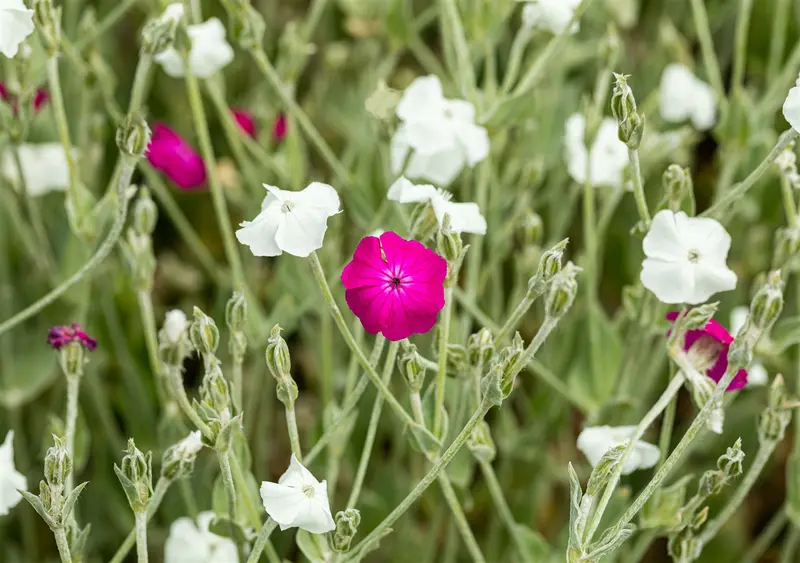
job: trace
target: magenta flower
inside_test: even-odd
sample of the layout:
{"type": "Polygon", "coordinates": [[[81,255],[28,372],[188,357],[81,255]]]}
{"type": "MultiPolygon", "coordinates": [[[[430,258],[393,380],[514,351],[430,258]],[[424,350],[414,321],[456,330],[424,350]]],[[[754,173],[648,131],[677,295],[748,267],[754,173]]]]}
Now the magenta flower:
{"type": "Polygon", "coordinates": [[[256,129],[255,120],[252,114],[244,110],[236,109],[232,109],[231,111],[236,121],[242,130],[246,132],[249,136],[255,138],[257,133],[256,129]]]}
{"type": "Polygon", "coordinates": [[[97,344],[96,340],[88,336],[78,323],[74,323],[69,326],[55,326],[50,329],[48,335],[48,342],[54,349],[58,350],[70,343],[77,342],[84,346],[87,350],[92,351],[96,348],[97,344]]]}
{"type": "Polygon", "coordinates": [[[281,112],[278,115],[273,125],[272,134],[273,138],[273,142],[277,144],[283,141],[287,134],[288,130],[288,123],[285,114],[281,112]]]}
{"type": "Polygon", "coordinates": [[[206,180],[206,171],[202,157],[193,149],[191,145],[166,125],[157,122],[153,127],[151,140],[146,153],[149,163],[155,168],[162,171],[179,187],[184,190],[192,190],[204,184],[206,180]]]}
{"type": "Polygon", "coordinates": [[[436,322],[438,313],[445,305],[443,284],[447,273],[447,263],[443,258],[416,241],[403,239],[394,232],[385,232],[380,237],[368,236],[362,239],[355,251],[352,261],[347,264],[342,273],[341,280],[346,289],[345,296],[348,306],[359,319],[367,332],[371,334],[381,333],[390,341],[402,340],[413,334],[428,332],[436,322]]]}
{"type": "MultiPolygon", "coordinates": [[[[36,92],[32,101],[32,105],[34,112],[40,111],[49,99],[49,95],[46,90],[39,88],[36,92]]],[[[4,83],[0,82],[0,98],[11,104],[12,108],[15,113],[18,109],[16,97],[9,93],[4,83]]]]}
{"type": "MultiPolygon", "coordinates": [[[[693,348],[706,356],[712,355],[713,363],[705,374],[716,382],[720,381],[726,372],[728,364],[727,356],[729,348],[734,339],[732,335],[718,322],[711,318],[702,330],[690,330],[685,333],[684,350],[688,352],[693,348]]],[[[747,384],[748,370],[740,369],[726,390],[732,391],[744,388],[747,384]]],[[[666,318],[671,321],[677,320],[680,312],[674,311],[667,314],[666,318]]]]}

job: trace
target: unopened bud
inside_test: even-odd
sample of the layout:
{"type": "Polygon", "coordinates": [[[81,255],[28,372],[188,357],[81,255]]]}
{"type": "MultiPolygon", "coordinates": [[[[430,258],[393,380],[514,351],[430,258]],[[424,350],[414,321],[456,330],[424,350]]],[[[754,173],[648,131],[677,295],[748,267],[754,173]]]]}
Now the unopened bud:
{"type": "Polygon", "coordinates": [[[564,316],[573,304],[577,291],[577,285],[576,276],[582,269],[576,266],[572,262],[568,262],[559,274],[554,277],[550,285],[545,306],[546,316],[551,319],[558,319],[564,316]]]}
{"type": "Polygon", "coordinates": [[[61,7],[55,7],[53,0],[34,0],[32,5],[33,11],[33,20],[46,51],[49,56],[55,56],[60,47],[61,35],[61,7]]]}
{"type": "Polygon", "coordinates": [[[68,453],[64,439],[57,436],[53,435],[54,445],[49,448],[46,453],[44,463],[44,474],[45,480],[50,488],[61,490],[67,481],[72,471],[72,460],[68,453]]]}
{"type": "Polygon", "coordinates": [[[129,503],[134,512],[140,512],[146,510],[150,499],[153,495],[152,482],[152,452],[145,454],[136,448],[133,438],[129,439],[126,454],[121,461],[121,467],[114,465],[114,470],[123,488],[129,503]]]}
{"type": "Polygon", "coordinates": [[[783,305],[783,291],[784,283],[779,270],[769,272],[766,282],[759,290],[753,299],[750,310],[750,322],[758,332],[759,336],[770,329],[780,315],[783,305]]]}
{"type": "Polygon", "coordinates": [[[468,340],[467,350],[469,363],[473,366],[481,366],[486,365],[494,353],[494,341],[490,330],[484,327],[477,332],[471,335],[468,340]]]}
{"type": "Polygon", "coordinates": [[[198,454],[203,447],[203,444],[200,431],[193,431],[185,438],[165,451],[162,458],[162,465],[161,474],[165,479],[174,480],[189,475],[192,471],[194,467],[194,463],[198,454]]]}
{"type": "Polygon", "coordinates": [[[156,205],[150,196],[148,188],[140,188],[138,196],[133,209],[133,224],[136,231],[142,235],[151,235],[155,228],[158,217],[158,210],[156,205]]]}
{"type": "Polygon", "coordinates": [[[265,357],[268,368],[273,377],[278,381],[290,377],[291,371],[291,359],[288,347],[285,341],[281,336],[281,327],[276,324],[271,330],[271,335],[268,341],[265,357]]]}
{"type": "Polygon", "coordinates": [[[775,236],[775,247],[773,261],[773,267],[777,269],[787,267],[789,262],[800,252],[800,227],[794,225],[787,228],[781,228],[776,231],[775,236]]]}
{"type": "Polygon", "coordinates": [[[142,156],[145,152],[150,142],[151,136],[151,131],[146,121],[139,115],[132,114],[127,116],[125,122],[121,124],[117,131],[116,138],[117,146],[122,153],[131,157],[137,158],[142,156]]]}
{"type": "Polygon", "coordinates": [[[510,346],[503,348],[497,357],[502,373],[500,386],[503,393],[503,398],[507,398],[513,390],[514,383],[518,374],[525,366],[519,365],[520,359],[525,351],[525,345],[519,333],[517,332],[510,346]]]}
{"type": "Polygon", "coordinates": [[[437,252],[448,262],[448,270],[445,282],[445,286],[451,286],[455,283],[461,263],[463,260],[465,250],[460,234],[452,231],[450,227],[450,216],[445,213],[441,228],[437,236],[437,252]]]}
{"type": "Polygon", "coordinates": [[[538,266],[536,275],[529,281],[528,288],[529,299],[533,295],[540,295],[545,291],[546,287],[553,279],[557,275],[562,271],[562,258],[569,241],[568,238],[559,242],[542,254],[538,266]]]}
{"type": "Polygon", "coordinates": [[[782,376],[778,375],[774,379],[769,391],[769,405],[761,414],[759,418],[759,439],[760,443],[776,443],[780,441],[784,438],[786,429],[791,420],[792,409],[787,407],[794,406],[792,401],[787,400],[787,396],[784,381],[782,376]]]}
{"type": "Polygon", "coordinates": [[[704,328],[717,312],[719,302],[711,302],[695,307],[688,311],[684,317],[682,323],[682,327],[686,330],[700,330],[704,328]]]}
{"type": "Polygon", "coordinates": [[[334,550],[340,553],[347,552],[350,548],[352,540],[357,533],[361,520],[360,512],[356,509],[351,508],[338,512],[335,517],[335,529],[332,543],[334,550]]]}
{"type": "Polygon", "coordinates": [[[231,397],[230,384],[223,374],[218,360],[215,358],[209,365],[203,379],[199,390],[202,402],[212,407],[218,413],[222,413],[227,410],[230,411],[231,404],[231,397]]]}
{"type": "Polygon", "coordinates": [[[669,202],[669,206],[672,211],[676,212],[680,209],[683,198],[688,194],[692,193],[693,189],[693,184],[690,169],[681,167],[677,164],[671,164],[666,170],[662,177],[662,182],[666,196],[669,202]]]}
{"type": "Polygon", "coordinates": [[[227,327],[233,332],[242,332],[246,329],[248,308],[246,298],[242,292],[236,291],[228,301],[226,305],[225,315],[227,327]]]}
{"type": "Polygon", "coordinates": [[[618,123],[618,138],[631,149],[638,149],[643,135],[645,121],[644,117],[638,113],[635,99],[632,91],[627,82],[628,76],[614,73],[615,83],[611,100],[611,107],[612,113],[618,123]]]}
{"type": "Polygon", "coordinates": [[[411,344],[406,350],[400,361],[401,370],[404,375],[410,392],[417,393],[421,391],[424,382],[425,374],[425,369],[423,361],[415,345],[411,344]]]}
{"type": "Polygon", "coordinates": [[[201,354],[205,356],[214,355],[217,349],[219,342],[219,331],[213,319],[207,315],[198,307],[194,307],[193,312],[194,319],[190,328],[190,337],[193,347],[201,354]]]}
{"type": "Polygon", "coordinates": [[[496,447],[492,438],[489,426],[485,421],[481,421],[473,430],[468,439],[467,446],[475,458],[486,463],[490,463],[495,459],[496,453],[496,447]]]}

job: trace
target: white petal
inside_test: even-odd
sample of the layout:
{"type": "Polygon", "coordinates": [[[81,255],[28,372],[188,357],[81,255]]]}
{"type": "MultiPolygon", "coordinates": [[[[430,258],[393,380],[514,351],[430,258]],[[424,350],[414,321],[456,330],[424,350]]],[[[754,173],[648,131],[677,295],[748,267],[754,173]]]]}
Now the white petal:
{"type": "Polygon", "coordinates": [[[648,258],[643,261],[640,279],[644,287],[651,291],[662,303],[673,304],[689,302],[695,295],[693,271],[689,263],[667,262],[656,259],[648,258]]]}
{"type": "Polygon", "coordinates": [[[189,517],[183,517],[175,520],[170,527],[170,532],[165,544],[164,563],[191,563],[206,562],[209,555],[208,545],[203,534],[189,517]]]}
{"type": "Polygon", "coordinates": [[[208,78],[220,70],[232,61],[234,56],[233,49],[225,39],[225,27],[219,19],[211,18],[204,23],[188,27],[187,31],[192,40],[192,46],[189,58],[190,64],[193,74],[199,78],[208,78]]]}
{"type": "Polygon", "coordinates": [[[432,117],[423,120],[407,121],[405,125],[406,136],[409,144],[416,152],[428,155],[448,150],[458,145],[457,130],[453,123],[443,117],[432,117]]]}
{"type": "Polygon", "coordinates": [[[7,434],[3,443],[0,447],[0,515],[5,515],[22,500],[22,496],[17,490],[22,490],[27,491],[27,480],[25,476],[17,471],[14,464],[14,459],[13,442],[14,432],[10,430],[7,434]]]}
{"type": "Polygon", "coordinates": [[[186,315],[183,311],[176,309],[167,312],[165,317],[164,328],[168,340],[173,344],[178,343],[188,326],[188,321],[186,315]]]}
{"type": "Polygon", "coordinates": [[[660,449],[656,446],[647,442],[637,440],[631,453],[623,466],[621,473],[627,475],[639,469],[648,469],[656,465],[660,457],[660,449]]]}
{"type": "Polygon", "coordinates": [[[765,367],[759,362],[753,362],[748,368],[748,376],[747,385],[748,387],[755,386],[761,386],[766,385],[769,381],[768,373],[765,367]]]}
{"type": "Polygon", "coordinates": [[[269,208],[262,212],[251,222],[246,221],[240,224],[241,228],[237,230],[235,234],[238,241],[243,244],[249,247],[254,256],[262,257],[277,256],[281,254],[282,250],[276,241],[276,236],[280,225],[285,219],[279,208],[269,208]]]}
{"type": "Polygon", "coordinates": [[[318,534],[326,533],[335,529],[335,524],[331,514],[327,493],[326,482],[323,482],[314,487],[313,497],[307,497],[296,517],[294,521],[296,526],[305,530],[311,533],[318,534]]]}
{"type": "Polygon", "coordinates": [[[318,182],[313,182],[300,192],[292,192],[291,199],[299,205],[319,209],[329,217],[334,215],[340,213],[340,199],[336,190],[330,185],[318,182]]]}
{"type": "Polygon", "coordinates": [[[689,118],[692,114],[694,102],[694,91],[696,78],[689,68],[681,64],[674,63],[667,66],[662,75],[660,89],[660,110],[661,116],[665,121],[676,123],[682,122],[689,118]]]}
{"type": "Polygon", "coordinates": [[[16,55],[23,40],[31,34],[34,30],[33,17],[33,11],[25,6],[21,0],[6,0],[0,4],[0,50],[6,57],[11,58],[16,55]]]}
{"type": "Polygon", "coordinates": [[[730,320],[730,331],[735,336],[744,325],[749,314],[749,306],[738,306],[731,311],[730,320]]]}
{"type": "Polygon", "coordinates": [[[689,304],[698,304],[706,302],[712,296],[717,293],[735,289],[737,281],[737,277],[735,273],[725,266],[725,264],[717,265],[702,262],[694,266],[694,289],[691,295],[684,301],[689,304]]]}
{"type": "Polygon", "coordinates": [[[473,166],[487,157],[490,151],[490,144],[488,134],[485,128],[470,124],[465,125],[461,125],[458,130],[458,135],[459,141],[465,152],[466,159],[469,166],[473,166]]]}
{"type": "Polygon", "coordinates": [[[705,131],[711,129],[714,125],[716,121],[716,94],[711,86],[697,79],[694,91],[694,102],[691,113],[691,120],[694,127],[699,131],[705,131]]]}
{"type": "Polygon", "coordinates": [[[586,179],[587,165],[589,156],[584,143],[585,118],[580,114],[573,114],[567,120],[565,124],[565,135],[564,140],[566,161],[569,175],[576,182],[580,184],[585,183],[586,179]]]}
{"type": "Polygon", "coordinates": [[[174,47],[169,47],[169,48],[155,55],[153,59],[156,63],[160,65],[166,74],[174,78],[180,78],[185,76],[185,69],[182,57],[174,47]]]}
{"type": "Polygon", "coordinates": [[[390,167],[392,174],[397,174],[401,172],[406,162],[406,159],[410,150],[410,146],[408,142],[405,125],[401,125],[392,137],[390,143],[390,167]]]}
{"type": "MultiPolygon", "coordinates": [[[[545,0],[534,0],[530,3],[527,3],[523,9],[522,17],[523,19],[523,26],[529,29],[534,28],[540,28],[549,30],[554,34],[559,34],[567,28],[573,16],[575,9],[581,0],[545,0]]],[[[578,28],[577,23],[569,30],[572,33],[576,32],[578,28]]]]}
{"type": "MultiPolygon", "coordinates": [[[[601,460],[607,450],[625,443],[635,434],[636,426],[624,426],[618,427],[600,426],[585,428],[578,437],[577,446],[579,450],[583,452],[593,467],[601,460]]],[[[660,455],[659,449],[655,446],[641,440],[637,440],[622,469],[622,474],[626,475],[636,470],[650,468],[656,464],[660,455]]]]}
{"type": "Polygon", "coordinates": [[[165,9],[162,15],[161,19],[165,21],[179,22],[184,16],[185,11],[184,6],[182,2],[175,2],[168,5],[165,9]]]}
{"type": "Polygon", "coordinates": [[[577,448],[582,452],[593,467],[600,461],[603,455],[607,450],[617,445],[611,434],[611,430],[609,426],[600,426],[598,427],[588,427],[583,429],[577,440],[577,448]]]}
{"type": "Polygon", "coordinates": [[[605,186],[616,187],[622,184],[624,171],[628,164],[629,159],[627,146],[618,138],[618,127],[614,119],[606,118],[601,122],[593,145],[590,152],[591,164],[591,181],[594,186],[605,186]]]}
{"type": "Polygon", "coordinates": [[[327,221],[328,215],[320,209],[297,205],[294,209],[284,215],[285,219],[279,223],[278,229],[275,235],[275,242],[281,250],[298,257],[306,257],[322,247],[325,233],[327,229],[327,221]]]}
{"type": "Polygon", "coordinates": [[[474,124],[476,115],[476,111],[474,105],[468,101],[455,99],[456,100],[446,100],[444,106],[447,113],[453,121],[459,122],[463,124],[474,124]]]}
{"type": "Polygon", "coordinates": [[[301,488],[308,485],[315,486],[321,484],[306,467],[301,464],[293,453],[290,458],[290,464],[288,470],[279,478],[279,484],[301,488]]]}
{"type": "Polygon", "coordinates": [[[684,246],[681,234],[678,230],[676,222],[676,214],[669,210],[660,210],[653,218],[648,232],[643,239],[643,249],[646,256],[664,261],[685,261],[688,256],[688,249],[684,246]]]}
{"type": "MultiPolygon", "coordinates": [[[[33,144],[24,144],[19,147],[19,153],[23,175],[28,192],[32,196],[37,197],[52,191],[63,191],[69,183],[69,169],[66,155],[60,143],[37,143],[33,144]]],[[[6,151],[3,156],[2,172],[5,177],[16,183],[18,176],[16,163],[11,152],[6,151]]],[[[73,151],[73,156],[77,158],[77,151],[73,151]]]]}
{"type": "Polygon", "coordinates": [[[405,90],[396,108],[396,114],[402,120],[426,120],[432,117],[442,116],[445,103],[440,80],[434,75],[416,78],[405,90]]]}
{"type": "Polygon", "coordinates": [[[282,530],[291,527],[295,526],[295,520],[302,504],[309,498],[303,493],[302,489],[278,484],[270,482],[262,482],[260,492],[264,507],[268,515],[280,525],[282,530]]]}
{"type": "Polygon", "coordinates": [[[482,216],[479,206],[475,203],[459,203],[448,201],[440,197],[433,198],[433,206],[434,212],[440,225],[443,224],[445,214],[450,216],[451,231],[458,233],[465,232],[483,235],[486,234],[487,226],[486,219],[482,216]]]}
{"type": "Polygon", "coordinates": [[[794,86],[796,87],[791,88],[783,105],[783,116],[795,131],[800,131],[800,87],[794,86]]]}
{"type": "Polygon", "coordinates": [[[722,434],[723,430],[724,420],[724,410],[721,408],[716,408],[712,410],[710,415],[706,423],[706,427],[712,432],[718,434],[722,434]]]}
{"type": "Polygon", "coordinates": [[[690,218],[680,211],[675,218],[677,228],[683,238],[685,247],[697,249],[700,253],[702,262],[711,261],[715,263],[724,263],[731,245],[731,237],[723,226],[715,219],[699,217],[690,218]]]}
{"type": "Polygon", "coordinates": [[[429,201],[437,195],[437,191],[435,187],[429,184],[416,184],[407,179],[405,176],[400,176],[390,187],[387,194],[387,199],[401,203],[413,203],[429,201]]]}
{"type": "Polygon", "coordinates": [[[466,164],[464,152],[458,146],[444,152],[431,155],[425,155],[414,152],[409,160],[405,173],[407,177],[424,179],[440,186],[447,186],[455,179],[466,164]]]}

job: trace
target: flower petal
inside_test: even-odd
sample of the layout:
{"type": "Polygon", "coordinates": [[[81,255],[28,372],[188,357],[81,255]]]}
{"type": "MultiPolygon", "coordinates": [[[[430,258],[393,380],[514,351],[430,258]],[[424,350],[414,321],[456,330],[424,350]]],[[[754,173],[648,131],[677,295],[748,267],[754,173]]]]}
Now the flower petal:
{"type": "Polygon", "coordinates": [[[447,186],[455,179],[466,164],[466,159],[463,151],[458,145],[447,150],[433,154],[427,155],[414,151],[408,162],[405,172],[407,177],[425,179],[441,186],[447,186]]]}
{"type": "Polygon", "coordinates": [[[694,287],[691,295],[687,296],[686,303],[691,304],[698,304],[706,302],[711,296],[719,292],[728,291],[735,289],[737,282],[737,277],[735,273],[727,267],[724,263],[720,265],[701,263],[694,266],[694,287]]]}
{"type": "Polygon", "coordinates": [[[266,211],[262,211],[252,222],[245,222],[241,223],[241,228],[237,230],[235,234],[238,241],[243,244],[249,247],[254,256],[261,257],[277,256],[282,254],[282,248],[277,244],[276,236],[280,223],[282,215],[278,209],[271,209],[266,211]]]}
{"type": "Polygon", "coordinates": [[[434,75],[416,78],[406,89],[396,107],[396,114],[403,121],[416,120],[424,120],[442,115],[445,104],[441,83],[438,77],[434,75]]]}
{"type": "Polygon", "coordinates": [[[445,214],[450,215],[450,226],[452,231],[456,233],[466,232],[483,235],[486,235],[487,225],[486,220],[482,215],[479,206],[475,203],[458,203],[445,200],[441,197],[433,199],[433,210],[441,227],[443,223],[445,214]]]}
{"type": "Polygon", "coordinates": [[[645,288],[651,291],[661,302],[670,304],[687,302],[695,296],[694,289],[694,282],[692,269],[689,264],[671,263],[655,259],[648,258],[643,261],[640,279],[645,288]]]}
{"type": "Polygon", "coordinates": [[[295,520],[301,508],[302,504],[307,498],[300,488],[291,487],[270,482],[262,482],[260,490],[263,505],[268,515],[280,525],[282,530],[291,527],[295,526],[295,520]]]}
{"type": "Polygon", "coordinates": [[[437,191],[435,187],[429,184],[416,184],[407,179],[405,176],[400,176],[390,187],[387,194],[387,199],[401,203],[413,203],[429,201],[437,195],[437,191]]]}
{"type": "Polygon", "coordinates": [[[647,257],[667,262],[682,262],[688,259],[688,249],[684,246],[684,242],[678,230],[675,218],[676,214],[669,210],[661,210],[654,216],[649,229],[643,240],[643,250],[647,257]]]}

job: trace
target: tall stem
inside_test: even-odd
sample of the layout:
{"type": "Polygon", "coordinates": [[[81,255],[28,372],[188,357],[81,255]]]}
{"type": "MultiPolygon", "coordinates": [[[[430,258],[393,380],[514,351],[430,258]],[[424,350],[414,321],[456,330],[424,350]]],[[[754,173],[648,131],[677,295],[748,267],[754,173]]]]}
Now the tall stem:
{"type": "Polygon", "coordinates": [[[767,68],[767,83],[771,83],[778,74],[781,64],[785,48],[787,29],[790,20],[789,16],[790,0],[776,0],[773,10],[773,25],[771,33],[771,38],[769,58],[767,68]]]}
{"type": "Polygon", "coordinates": [[[740,563],[756,563],[761,560],[764,553],[775,540],[787,523],[788,517],[785,504],[776,512],[750,547],[741,559],[740,563]]]}
{"type": "MultiPolygon", "coordinates": [[[[235,532],[233,522],[237,522],[237,501],[236,490],[231,469],[231,453],[229,449],[228,451],[216,451],[220,468],[220,472],[226,493],[228,504],[229,532],[230,530],[231,538],[235,543],[235,532]]],[[[242,546],[236,541],[237,550],[239,551],[239,560],[243,559],[243,555],[242,546]]]]}
{"type": "Polygon", "coordinates": [[[516,522],[506,500],[499,482],[490,461],[480,459],[479,464],[493,502],[502,519],[523,563],[534,562],[526,544],[519,533],[516,522]]]}
{"type": "Polygon", "coordinates": [[[147,511],[135,511],[135,525],[137,554],[137,563],[148,563],[147,536],[147,528],[148,516],[147,511]]]}
{"type": "Polygon", "coordinates": [[[193,408],[186,394],[183,384],[181,370],[180,366],[166,366],[165,369],[169,387],[173,398],[184,413],[204,436],[208,438],[214,438],[211,430],[193,408]]]}
{"type": "Polygon", "coordinates": [[[446,287],[444,295],[445,303],[440,319],[438,371],[435,392],[435,404],[433,426],[433,434],[440,438],[442,431],[444,403],[446,380],[448,347],[450,331],[450,324],[452,313],[453,287],[446,287]]]}
{"type": "Polygon", "coordinates": [[[735,39],[735,46],[733,62],[732,89],[737,89],[742,87],[744,77],[747,49],[749,26],[752,13],[753,4],[753,0],[740,0],[735,39]]]}
{"type": "Polygon", "coordinates": [[[301,448],[295,410],[293,405],[291,406],[287,405],[285,409],[285,414],[289,439],[292,453],[296,456],[297,460],[302,463],[302,452],[301,448]]]}
{"type": "Polygon", "coordinates": [[[62,147],[64,151],[69,173],[69,188],[71,196],[75,198],[75,193],[76,187],[79,177],[73,151],[68,122],[65,108],[59,75],[58,60],[57,56],[53,55],[48,58],[46,67],[50,97],[59,137],[62,147]]]}
{"type": "MultiPolygon", "coordinates": [[[[173,482],[173,481],[162,476],[157,482],[152,496],[148,503],[146,515],[146,523],[150,520],[156,512],[163,500],[165,494],[173,482]]],[[[122,563],[131,549],[135,544],[137,540],[136,530],[132,530],[112,558],[109,563],[122,563]]]]}
{"type": "Polygon", "coordinates": [[[66,530],[67,529],[62,526],[53,530],[58,550],[62,563],[72,563],[73,561],[70,551],[69,544],[67,539],[66,530]]]}
{"type": "Polygon", "coordinates": [[[628,152],[634,195],[638,212],[641,220],[644,225],[645,229],[649,228],[651,219],[646,198],[645,196],[638,149],[630,149],[629,147],[628,152]]]}
{"type": "MultiPolygon", "coordinates": [[[[67,398],[66,405],[65,436],[65,445],[70,459],[75,460],[75,452],[74,450],[76,427],[78,412],[78,401],[80,386],[80,381],[82,374],[66,375],[67,398]]],[[[74,479],[73,470],[67,477],[65,485],[65,496],[72,492],[74,479]]]]}
{"type": "Polygon", "coordinates": [[[724,96],[725,92],[718,60],[714,48],[707,12],[706,12],[704,0],[691,0],[691,4],[694,22],[700,45],[706,71],[710,83],[719,96],[724,96]]]}
{"type": "Polygon", "coordinates": [[[483,555],[471,529],[448,476],[446,472],[440,472],[437,477],[438,482],[450,510],[453,516],[456,526],[462,538],[473,561],[480,563],[485,563],[486,559],[483,555]]]}
{"type": "Polygon", "coordinates": [[[168,406],[163,386],[163,367],[158,355],[158,344],[157,327],[153,308],[152,295],[150,291],[146,290],[140,290],[137,295],[140,314],[147,352],[157,396],[160,404],[166,410],[168,406]]]}
{"type": "Polygon", "coordinates": [[[275,521],[268,518],[262,527],[247,560],[247,563],[258,563],[271,534],[277,525],[275,521]]]}

